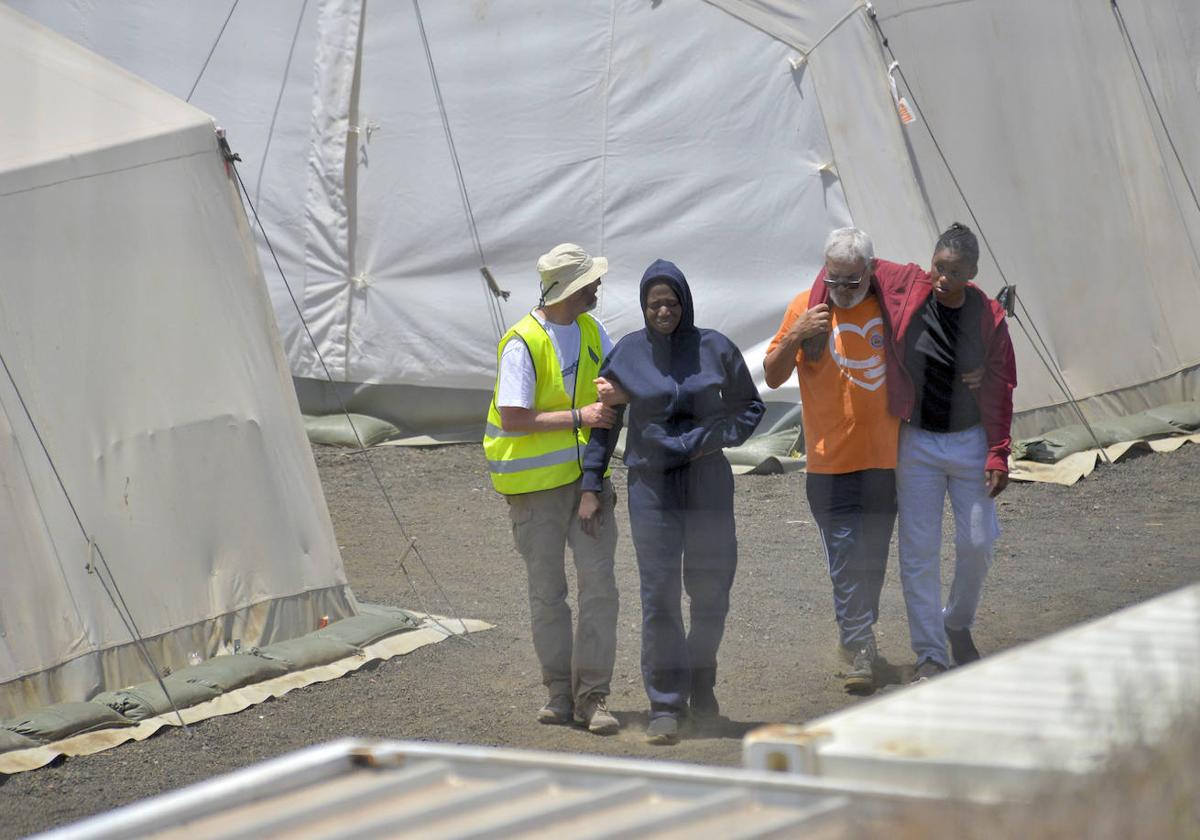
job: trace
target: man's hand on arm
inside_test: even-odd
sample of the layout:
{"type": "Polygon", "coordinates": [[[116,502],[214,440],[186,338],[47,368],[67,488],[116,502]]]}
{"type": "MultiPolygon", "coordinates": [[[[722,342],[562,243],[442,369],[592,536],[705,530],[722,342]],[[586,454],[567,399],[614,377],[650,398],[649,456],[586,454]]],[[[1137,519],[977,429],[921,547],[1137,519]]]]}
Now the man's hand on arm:
{"type": "Polygon", "coordinates": [[[616,409],[598,401],[579,409],[583,426],[590,428],[599,428],[608,429],[612,427],[616,420],[616,409]]]}

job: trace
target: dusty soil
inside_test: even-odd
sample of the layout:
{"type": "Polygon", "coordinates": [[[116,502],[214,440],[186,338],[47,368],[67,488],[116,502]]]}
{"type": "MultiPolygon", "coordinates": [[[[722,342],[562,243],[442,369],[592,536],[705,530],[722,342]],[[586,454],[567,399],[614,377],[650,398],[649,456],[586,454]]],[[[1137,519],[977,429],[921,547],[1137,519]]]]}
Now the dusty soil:
{"type": "MultiPolygon", "coordinates": [[[[828,577],[803,495],[803,474],[736,479],[740,561],[727,633],[721,652],[718,693],[727,722],[671,748],[651,747],[642,742],[645,702],[637,667],[640,612],[627,517],[621,510],[617,573],[622,598],[617,669],[610,703],[625,728],[620,735],[603,739],[574,728],[539,726],[533,715],[544,698],[529,633],[523,566],[512,545],[504,501],[491,491],[477,445],[426,449],[379,448],[370,455],[421,555],[406,560],[412,583],[397,563],[408,543],[392,520],[362,456],[320,447],[315,454],[349,577],[360,600],[485,619],[497,627],[464,641],[450,640],[332,682],[302,689],[247,711],[195,725],[190,735],[171,728],[146,741],[0,780],[0,837],[15,837],[75,820],[303,747],[343,736],[430,740],[738,765],[742,733],[764,722],[801,722],[858,701],[841,691],[828,577]]],[[[1014,484],[1001,499],[1002,537],[979,615],[975,640],[985,655],[1200,580],[1200,445],[1171,454],[1141,456],[1104,468],[1073,488],[1014,484]]],[[[893,555],[878,630],[890,681],[904,682],[912,665],[893,555]]],[[[624,473],[616,472],[616,485],[623,498],[624,473]]]]}

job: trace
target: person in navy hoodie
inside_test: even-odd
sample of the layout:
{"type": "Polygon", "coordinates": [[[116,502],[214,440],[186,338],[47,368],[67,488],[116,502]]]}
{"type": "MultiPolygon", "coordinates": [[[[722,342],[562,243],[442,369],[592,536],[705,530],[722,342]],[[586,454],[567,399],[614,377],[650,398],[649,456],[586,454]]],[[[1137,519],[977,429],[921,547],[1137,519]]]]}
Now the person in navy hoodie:
{"type": "Polygon", "coordinates": [[[594,429],[584,455],[582,493],[578,514],[586,531],[602,517],[599,492],[623,419],[628,425],[624,462],[627,467],[630,523],[640,576],[643,619],[641,670],[650,705],[647,741],[653,744],[676,744],[681,720],[689,712],[698,723],[714,720],[720,712],[714,692],[717,650],[723,635],[737,560],[732,471],[721,450],[744,443],[760,422],[765,409],[738,347],[720,332],[695,327],[692,295],[683,273],[670,261],[656,260],[641,279],[640,296],[646,327],[622,338],[605,359],[596,383],[603,403],[622,407],[612,429],[594,429]],[[690,595],[690,626],[685,633],[682,606],[682,588],[690,595]]]}

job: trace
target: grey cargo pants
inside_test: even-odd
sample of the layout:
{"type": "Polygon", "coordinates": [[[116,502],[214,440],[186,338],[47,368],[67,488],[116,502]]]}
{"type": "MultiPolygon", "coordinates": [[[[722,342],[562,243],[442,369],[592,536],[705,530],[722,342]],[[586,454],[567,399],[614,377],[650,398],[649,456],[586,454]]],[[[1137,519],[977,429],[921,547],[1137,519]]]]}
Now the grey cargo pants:
{"type": "Polygon", "coordinates": [[[618,595],[614,574],[614,556],[617,537],[615,518],[615,493],[610,482],[605,480],[601,496],[603,519],[596,538],[583,532],[577,512],[581,494],[581,482],[577,480],[571,484],[548,490],[507,496],[516,548],[526,562],[534,647],[541,666],[543,681],[551,696],[570,695],[577,703],[593,693],[608,695],[615,660],[618,595]],[[573,634],[571,609],[566,599],[565,547],[570,546],[576,570],[578,618],[573,634]]]}

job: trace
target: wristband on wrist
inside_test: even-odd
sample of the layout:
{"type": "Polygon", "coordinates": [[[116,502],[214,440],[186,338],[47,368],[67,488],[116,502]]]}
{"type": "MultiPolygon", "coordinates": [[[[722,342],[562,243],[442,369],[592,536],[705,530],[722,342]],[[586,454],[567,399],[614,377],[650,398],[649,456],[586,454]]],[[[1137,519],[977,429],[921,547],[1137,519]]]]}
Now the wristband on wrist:
{"type": "Polygon", "coordinates": [[[577,431],[581,428],[582,424],[581,412],[577,409],[572,408],[571,413],[573,425],[573,429],[577,431]]]}

